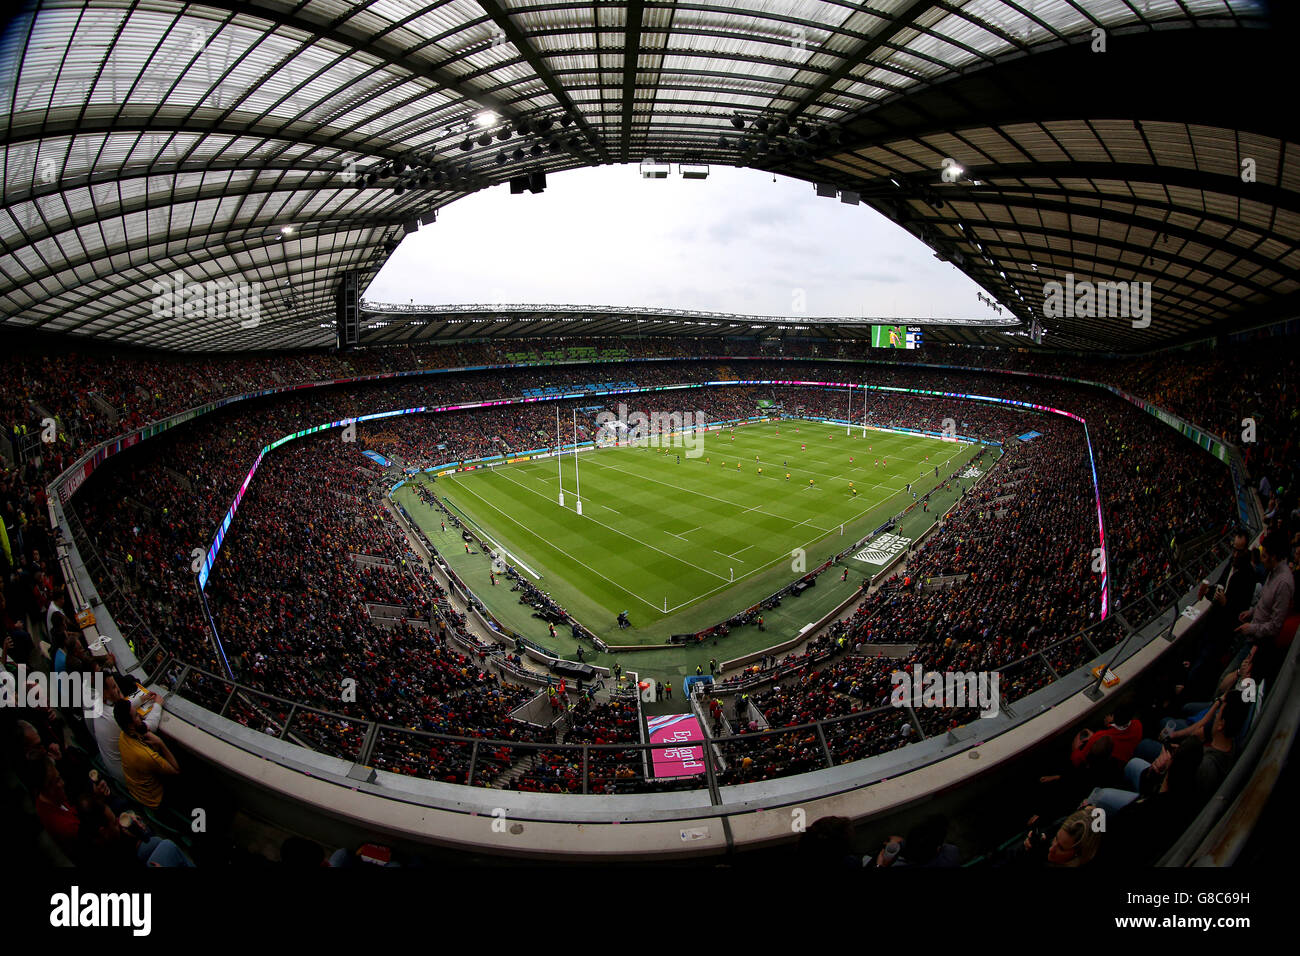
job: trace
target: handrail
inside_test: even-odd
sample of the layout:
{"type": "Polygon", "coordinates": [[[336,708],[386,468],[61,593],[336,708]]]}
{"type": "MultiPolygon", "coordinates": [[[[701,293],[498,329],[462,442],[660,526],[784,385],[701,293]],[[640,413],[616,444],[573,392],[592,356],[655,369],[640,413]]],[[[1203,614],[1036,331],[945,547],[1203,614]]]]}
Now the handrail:
{"type": "MultiPolygon", "coordinates": [[[[354,725],[363,732],[363,746],[354,759],[359,764],[373,756],[373,750],[383,734],[399,734],[459,746],[474,745],[474,765],[478,763],[477,753],[484,747],[590,754],[590,750],[647,753],[670,744],[632,742],[601,744],[514,740],[481,736],[471,737],[410,728],[335,712],[284,698],[190,663],[182,663],[179,675],[172,679],[168,671],[180,661],[168,653],[163,660],[152,672],[149,681],[167,686],[169,691],[206,708],[200,696],[185,691],[194,674],[230,687],[227,701],[238,693],[277,704],[288,711],[275,736],[285,740],[297,716],[304,712],[354,725]]],[[[899,710],[890,704],[806,723],[772,728],[767,730],[674,742],[671,746],[698,746],[703,750],[710,779],[726,769],[714,767],[715,749],[734,744],[747,744],[785,735],[814,731],[824,762],[823,769],[838,766],[826,733],[839,725],[899,710]]],[[[1051,666],[1047,655],[1073,642],[1083,641],[1090,653],[1089,662],[1099,657],[1099,649],[1088,636],[1107,623],[1102,620],[1016,660],[994,669],[997,674],[1006,673],[1038,659],[1046,668],[1050,679],[1030,690],[1058,682],[1079,668],[1060,674],[1051,666]]],[[[910,718],[919,735],[913,743],[947,734],[949,727],[929,734],[913,713],[910,718]]],[[[1162,586],[1193,566],[1189,563],[1174,571],[1156,587],[1162,586]]],[[[1199,557],[1204,560],[1232,536],[1226,535],[1199,557]]],[[[788,670],[792,672],[821,661],[811,658],[788,670]]],[[[465,785],[491,788],[477,783],[467,770],[465,785]]],[[[584,773],[582,793],[590,793],[590,776],[584,773]]],[[[740,689],[718,689],[718,694],[740,689]]],[[[651,780],[643,778],[640,783],[649,784],[651,780]]],[[[583,760],[589,771],[590,760],[583,760]]]]}
{"type": "MultiPolygon", "coordinates": [[[[150,437],[163,429],[190,419],[198,415],[241,399],[292,390],[277,388],[209,403],[204,406],[174,415],[164,421],[163,427],[149,426],[134,433],[134,437],[150,437]]],[[[52,501],[70,497],[76,490],[75,486],[69,490],[64,489],[65,480],[77,478],[76,485],[80,485],[80,479],[91,470],[88,466],[83,472],[82,466],[95,459],[95,463],[103,459],[97,455],[115,442],[105,442],[78,459],[77,463],[68,469],[51,483],[51,490],[57,492],[63,489],[66,493],[57,497],[51,495],[52,501]]],[[[366,723],[358,718],[350,717],[310,707],[297,702],[288,701],[244,685],[238,685],[240,689],[258,696],[281,701],[289,706],[289,714],[280,732],[282,737],[287,731],[289,725],[298,711],[314,712],[329,717],[355,723],[357,722],[366,723]]],[[[825,726],[837,724],[845,720],[856,719],[876,711],[858,711],[851,714],[829,719],[812,724],[781,728],[757,734],[740,735],[733,739],[742,740],[751,740],[782,733],[791,733],[814,726],[819,728],[818,732],[824,734],[825,726]]],[[[1089,628],[1065,638],[1018,661],[1012,662],[997,669],[1000,671],[1023,664],[1027,661],[1038,658],[1047,663],[1045,655],[1058,647],[1081,638],[1091,651],[1097,649],[1085,634],[1094,628],[1089,628]]],[[[1151,604],[1157,614],[1164,613],[1153,599],[1156,594],[1174,580],[1177,574],[1183,573],[1185,567],[1152,587],[1136,602],[1139,606],[1144,602],[1151,604]]],[[[336,384],[342,382],[358,382],[393,377],[391,373],[387,375],[361,376],[355,378],[320,384],[336,384]]],[[[191,672],[208,673],[202,670],[187,664],[182,672],[182,684],[191,672]]],[[[133,443],[119,438],[113,451],[119,451],[133,443]]],[[[233,678],[210,674],[209,676],[227,683],[234,683],[233,678]]],[[[1002,370],[978,369],[963,369],[963,370],[987,373],[998,373],[1002,370]]],[[[629,745],[592,745],[615,749],[628,749],[629,745]]],[[[506,746],[522,746],[520,741],[501,741],[500,744],[506,746]]],[[[425,375],[434,372],[452,372],[460,370],[449,369],[445,370],[421,370],[425,375]]],[[[436,738],[440,735],[427,732],[402,729],[403,732],[428,734],[436,738]]],[[[1057,675],[1054,668],[1049,665],[1046,670],[1058,680],[1063,675],[1057,675]]],[[[166,667],[173,658],[165,656],[161,667],[166,667]]],[[[652,749],[654,745],[636,745],[643,749],[652,749]]],[[[468,739],[482,741],[487,738],[461,738],[462,741],[468,739]]],[[[725,382],[717,384],[737,385],[742,383],[725,382]]],[[[555,747],[564,745],[548,744],[539,746],[555,747]]],[[[1109,386],[1101,386],[1112,391],[1119,391],[1109,386]]],[[[772,356],[759,356],[759,358],[770,359],[772,356]]],[[[1060,378],[1056,376],[1041,376],[1048,378],[1060,378]]],[[[1024,403],[1015,402],[1010,404],[1020,405],[1024,403]]],[[[448,738],[454,743],[457,738],[448,738]]],[[[54,515],[53,504],[50,511],[54,515]]],[[[127,601],[128,606],[133,606],[130,601],[127,601]]],[[[1092,627],[1100,626],[1101,621],[1092,627]]],[[[892,390],[905,391],[902,389],[890,389],[892,390]]],[[[1049,678],[1048,683],[1055,682],[1049,678]]],[[[154,656],[151,649],[150,657],[154,656]]],[[[1098,384],[1085,382],[1083,384],[1098,384]]]]}

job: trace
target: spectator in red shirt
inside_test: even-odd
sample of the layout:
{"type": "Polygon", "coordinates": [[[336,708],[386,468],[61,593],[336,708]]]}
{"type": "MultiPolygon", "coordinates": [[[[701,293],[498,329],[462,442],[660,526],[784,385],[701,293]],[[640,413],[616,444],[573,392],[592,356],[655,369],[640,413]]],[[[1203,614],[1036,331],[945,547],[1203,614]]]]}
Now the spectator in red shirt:
{"type": "Polygon", "coordinates": [[[43,827],[61,848],[69,852],[75,848],[80,826],[80,821],[72,800],[67,796],[63,781],[54,762],[44,750],[34,750],[27,754],[25,781],[29,789],[35,796],[34,802],[36,813],[43,827]]]}
{"type": "Polygon", "coordinates": [[[1117,708],[1115,713],[1106,717],[1104,721],[1106,726],[1092,735],[1093,740],[1102,737],[1111,737],[1114,746],[1113,758],[1121,764],[1127,763],[1134,755],[1134,750],[1143,737],[1142,723],[1133,714],[1132,704],[1127,704],[1117,708]]]}

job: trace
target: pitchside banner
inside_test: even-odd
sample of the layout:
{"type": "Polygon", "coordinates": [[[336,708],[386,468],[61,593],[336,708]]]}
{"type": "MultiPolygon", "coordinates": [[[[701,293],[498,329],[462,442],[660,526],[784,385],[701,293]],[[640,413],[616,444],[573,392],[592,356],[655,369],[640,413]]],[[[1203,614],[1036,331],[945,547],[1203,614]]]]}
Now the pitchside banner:
{"type": "MultiPolygon", "coordinates": [[[[702,745],[685,747],[674,746],[666,749],[652,749],[653,774],[656,778],[697,775],[705,773],[702,745]]],[[[647,725],[650,732],[650,742],[675,744],[686,740],[704,740],[704,733],[697,719],[690,714],[676,714],[648,718],[647,725]]]]}

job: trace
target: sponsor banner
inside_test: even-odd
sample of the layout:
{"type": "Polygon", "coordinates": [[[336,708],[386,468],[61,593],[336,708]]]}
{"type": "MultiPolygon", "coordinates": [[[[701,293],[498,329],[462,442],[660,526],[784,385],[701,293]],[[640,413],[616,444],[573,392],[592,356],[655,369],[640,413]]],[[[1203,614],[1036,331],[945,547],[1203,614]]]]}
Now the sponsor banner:
{"type": "MultiPolygon", "coordinates": [[[[657,778],[691,776],[705,773],[702,746],[672,746],[667,748],[652,750],[653,775],[657,778]]],[[[664,743],[673,744],[689,740],[704,740],[704,733],[697,719],[690,714],[676,714],[648,718],[647,723],[651,743],[664,743]]]]}
{"type": "Polygon", "coordinates": [[[887,533],[876,538],[866,547],[851,556],[853,559],[878,566],[886,565],[906,549],[913,539],[890,533],[887,533]]]}
{"type": "Polygon", "coordinates": [[[87,472],[86,468],[71,474],[67,480],[60,486],[58,490],[61,503],[66,504],[84,482],[87,472]]]}

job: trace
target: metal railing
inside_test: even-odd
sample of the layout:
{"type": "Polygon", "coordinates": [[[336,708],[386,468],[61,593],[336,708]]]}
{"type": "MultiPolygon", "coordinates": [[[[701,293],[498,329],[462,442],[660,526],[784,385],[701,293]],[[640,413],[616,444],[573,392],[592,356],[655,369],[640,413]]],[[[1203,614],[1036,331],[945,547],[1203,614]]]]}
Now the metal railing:
{"type": "MultiPolygon", "coordinates": [[[[1179,594],[1205,574],[1210,559],[1222,560],[1226,538],[1207,552],[1150,587],[1123,607],[1116,607],[1116,621],[1124,633],[1108,643],[1102,638],[1104,621],[997,669],[1009,677],[1020,676],[1022,683],[1013,683],[1018,697],[1058,680],[1121,642],[1124,637],[1167,612],[1171,603],[1177,620],[1179,594]]],[[[370,743],[357,749],[369,757],[381,734],[413,734],[457,746],[472,740],[475,752],[482,746],[553,748],[583,747],[583,765],[588,768],[591,748],[649,750],[660,745],[564,745],[464,738],[393,727],[284,700],[189,664],[172,689],[186,697],[187,680],[218,680],[229,689],[219,711],[224,717],[241,695],[289,706],[289,710],[274,736],[294,738],[289,729],[295,714],[312,714],[363,730],[361,740],[370,743]]],[[[122,598],[114,606],[129,608],[136,621],[122,632],[135,649],[137,642],[149,644],[140,663],[158,673],[175,662],[148,627],[130,597],[98,555],[70,506],[64,514],[78,550],[89,557],[89,568],[99,580],[113,586],[109,596],[122,598]]],[[[730,741],[755,741],[815,728],[814,736],[825,759],[819,769],[835,765],[836,759],[827,732],[847,721],[893,709],[883,708],[793,727],[779,728],[759,734],[744,734],[712,741],[720,745],[730,741]]],[[[170,418],[166,424],[176,424],[200,412],[229,403],[229,398],[170,418]]],[[[913,712],[909,717],[921,739],[929,735],[913,712]]],[[[716,782],[716,768],[709,766],[710,783],[716,782]]],[[[51,487],[57,486],[74,469],[69,469],[51,487]]],[[[584,769],[583,788],[590,786],[584,769]]],[[[210,706],[202,700],[194,700],[202,706],[210,706]]],[[[473,772],[465,776],[472,783],[473,772]]]]}
{"type": "MultiPolygon", "coordinates": [[[[139,661],[151,682],[214,713],[276,738],[373,768],[405,772],[412,750],[398,747],[398,740],[419,740],[421,753],[439,755],[411,775],[487,788],[527,757],[534,768],[543,756],[556,758],[544,766],[566,768],[566,773],[539,771],[546,783],[568,793],[649,792],[692,789],[703,775],[714,803],[720,803],[716,787],[826,769],[948,734],[966,723],[975,713],[948,708],[922,709],[923,717],[911,707],[881,706],[811,722],[759,731],[667,743],[565,744],[547,741],[459,736],[409,728],[336,712],[280,697],[175,657],[157,645],[139,661]],[[696,777],[656,779],[634,769],[630,776],[593,775],[593,762],[605,754],[623,754],[622,769],[633,768],[653,751],[670,747],[701,747],[707,772],[696,777]],[[802,743],[798,758],[781,773],[737,772],[747,755],[758,764],[769,755],[764,746],[784,739],[802,743]],[[854,736],[854,724],[864,724],[868,731],[854,736]],[[902,735],[900,717],[912,730],[902,735]],[[888,728],[893,727],[893,734],[868,734],[888,728]]],[[[1129,608],[1132,620],[1116,615],[990,671],[1000,674],[1001,708],[1011,715],[1014,701],[1058,681],[1120,645],[1132,633],[1171,611],[1150,598],[1164,586],[1195,582],[1227,557],[1231,537],[1226,534],[1202,555],[1178,569],[1129,608]]],[[[834,649],[819,659],[805,659],[782,673],[783,678],[835,656],[834,649]]],[[[714,687],[711,694],[741,689],[714,687]]],[[[1171,606],[1177,621],[1178,601],[1171,606]]]]}

